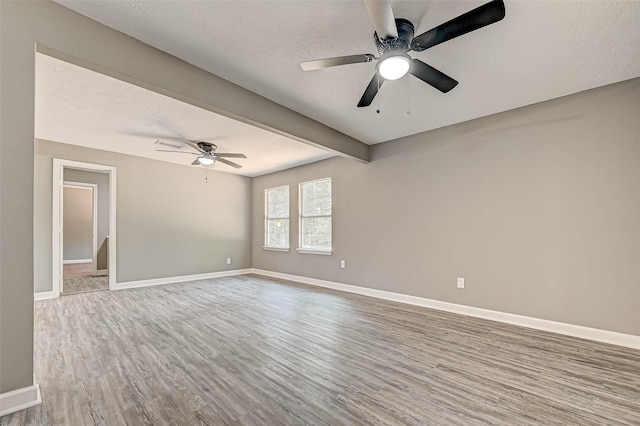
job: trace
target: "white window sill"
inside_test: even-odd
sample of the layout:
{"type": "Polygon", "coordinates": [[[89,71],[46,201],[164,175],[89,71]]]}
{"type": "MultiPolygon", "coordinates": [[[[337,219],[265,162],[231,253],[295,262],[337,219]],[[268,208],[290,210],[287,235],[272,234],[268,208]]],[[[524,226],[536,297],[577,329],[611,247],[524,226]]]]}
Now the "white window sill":
{"type": "Polygon", "coordinates": [[[299,253],[304,254],[328,255],[332,255],[332,250],[318,250],[310,249],[298,248],[295,250],[299,253]]]}
{"type": "Polygon", "coordinates": [[[264,250],[271,251],[288,252],[291,250],[289,248],[285,248],[273,247],[264,246],[262,247],[264,250]]]}

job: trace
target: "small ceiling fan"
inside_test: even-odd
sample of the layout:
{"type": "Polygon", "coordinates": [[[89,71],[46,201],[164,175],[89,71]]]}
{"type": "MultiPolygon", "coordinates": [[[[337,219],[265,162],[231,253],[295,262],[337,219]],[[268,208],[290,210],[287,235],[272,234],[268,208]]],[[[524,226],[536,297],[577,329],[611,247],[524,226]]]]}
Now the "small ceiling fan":
{"type": "MultiPolygon", "coordinates": [[[[247,158],[246,155],[239,153],[216,153],[217,146],[212,143],[200,141],[180,141],[198,152],[189,152],[173,150],[164,150],[160,149],[155,151],[178,153],[194,155],[199,156],[190,165],[201,165],[208,166],[213,165],[216,161],[238,169],[243,166],[223,158],[247,158]]],[[[159,140],[154,143],[159,144],[168,145],[159,140]]]]}
{"type": "Polygon", "coordinates": [[[444,93],[454,88],[459,82],[423,62],[408,55],[409,51],[420,52],[447,41],[501,20],[505,17],[504,0],[495,0],[478,7],[415,37],[413,24],[405,19],[395,19],[392,10],[390,0],[364,0],[375,30],[374,40],[378,49],[379,58],[372,54],[351,55],[303,62],[300,67],[305,71],[311,71],[336,66],[377,61],[376,72],[367,87],[357,106],[362,107],[370,106],[372,102],[385,80],[396,80],[409,73],[444,93]]]}

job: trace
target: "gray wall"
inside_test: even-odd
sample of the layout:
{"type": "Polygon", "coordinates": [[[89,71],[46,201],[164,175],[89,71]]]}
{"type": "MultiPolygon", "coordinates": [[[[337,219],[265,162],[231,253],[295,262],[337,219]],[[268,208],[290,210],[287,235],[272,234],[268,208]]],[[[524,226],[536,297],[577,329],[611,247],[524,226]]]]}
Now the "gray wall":
{"type": "Polygon", "coordinates": [[[186,166],[48,141],[37,140],[35,146],[35,168],[36,190],[35,210],[41,213],[36,217],[34,240],[37,249],[34,254],[36,273],[35,291],[51,291],[51,215],[52,157],[108,165],[116,167],[117,283],[212,272],[251,267],[251,225],[250,221],[251,201],[251,182],[250,178],[209,170],[209,182],[205,183],[205,170],[199,167],[186,166]],[[225,264],[228,257],[232,257],[232,265],[225,264]]]}
{"type": "Polygon", "coordinates": [[[85,189],[65,186],[63,190],[63,260],[70,260],[92,259],[93,255],[93,191],[91,188],[85,189]]]}
{"type": "Polygon", "coordinates": [[[336,158],[253,179],[253,267],[373,288],[488,309],[639,335],[640,325],[640,78],[375,146],[370,164],[362,165],[336,158]],[[334,255],[328,256],[264,251],[263,195],[265,188],[289,184],[291,191],[291,248],[297,247],[297,183],[328,176],[333,178],[334,255]],[[456,277],[466,278],[466,289],[456,289],[456,277]],[[346,259],[347,269],[339,269],[339,259],[346,259]]]}
{"type": "Polygon", "coordinates": [[[64,181],[91,183],[97,185],[97,257],[96,261],[98,270],[103,270],[108,268],[108,248],[107,237],[109,234],[109,177],[107,173],[93,172],[74,169],[64,168],[64,181]]]}
{"type": "Polygon", "coordinates": [[[0,200],[0,349],[0,393],[31,385],[33,381],[33,328],[34,252],[37,256],[45,247],[34,247],[33,230],[41,213],[33,210],[34,196],[33,144],[34,136],[34,47],[40,51],[185,101],[205,109],[218,112],[313,143],[327,146],[355,157],[368,158],[368,147],[321,124],[142,43],[49,1],[0,1],[0,122],[0,200]]]}

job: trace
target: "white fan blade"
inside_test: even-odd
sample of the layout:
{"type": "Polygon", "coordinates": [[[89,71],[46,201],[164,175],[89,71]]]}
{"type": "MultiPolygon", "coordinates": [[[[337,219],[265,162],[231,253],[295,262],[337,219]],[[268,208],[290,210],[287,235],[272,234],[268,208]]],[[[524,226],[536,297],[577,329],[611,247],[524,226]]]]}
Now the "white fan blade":
{"type": "Polygon", "coordinates": [[[205,151],[197,145],[197,143],[190,141],[183,140],[182,142],[187,145],[193,148],[199,152],[201,153],[205,153],[207,151],[205,151]]]}
{"type": "Polygon", "coordinates": [[[187,152],[183,151],[167,150],[155,150],[158,152],[165,152],[180,153],[194,155],[200,155],[202,154],[196,153],[187,152]]]}
{"type": "Polygon", "coordinates": [[[247,158],[246,155],[239,153],[217,153],[215,154],[219,157],[234,158],[242,158],[246,159],[247,158]]]}
{"type": "Polygon", "coordinates": [[[217,158],[217,162],[225,164],[235,168],[242,168],[242,166],[236,163],[230,161],[223,158],[217,158]]]}

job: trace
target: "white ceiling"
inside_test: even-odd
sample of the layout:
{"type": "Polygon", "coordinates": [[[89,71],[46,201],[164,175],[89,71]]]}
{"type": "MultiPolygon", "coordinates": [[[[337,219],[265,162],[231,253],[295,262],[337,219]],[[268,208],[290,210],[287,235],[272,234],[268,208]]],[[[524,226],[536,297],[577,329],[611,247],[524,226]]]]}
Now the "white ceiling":
{"type": "Polygon", "coordinates": [[[218,152],[237,152],[246,154],[247,159],[230,159],[244,167],[236,169],[224,164],[216,163],[210,169],[249,176],[255,176],[316,161],[334,155],[325,151],[288,138],[205,110],[148,90],[38,53],[36,59],[36,123],[35,134],[38,138],[188,165],[195,159],[195,155],[159,152],[155,149],[175,149],[171,147],[155,144],[157,138],[174,145],[180,150],[187,152],[193,150],[175,140],[187,139],[210,141],[218,146],[218,152]]]}
{"type": "MultiPolygon", "coordinates": [[[[302,61],[358,53],[376,53],[373,41],[373,29],[363,2],[358,0],[314,1],[78,1],[56,0],[60,4],[156,47],[367,143],[376,143],[445,126],[640,76],[640,1],[507,1],[504,20],[423,52],[412,55],[445,72],[461,83],[446,95],[410,76],[386,84],[370,108],[355,108],[374,71],[374,63],[352,65],[304,73],[299,65],[302,61]]],[[[411,20],[419,34],[486,2],[482,0],[464,1],[414,1],[393,1],[394,16],[411,20]]]]}

